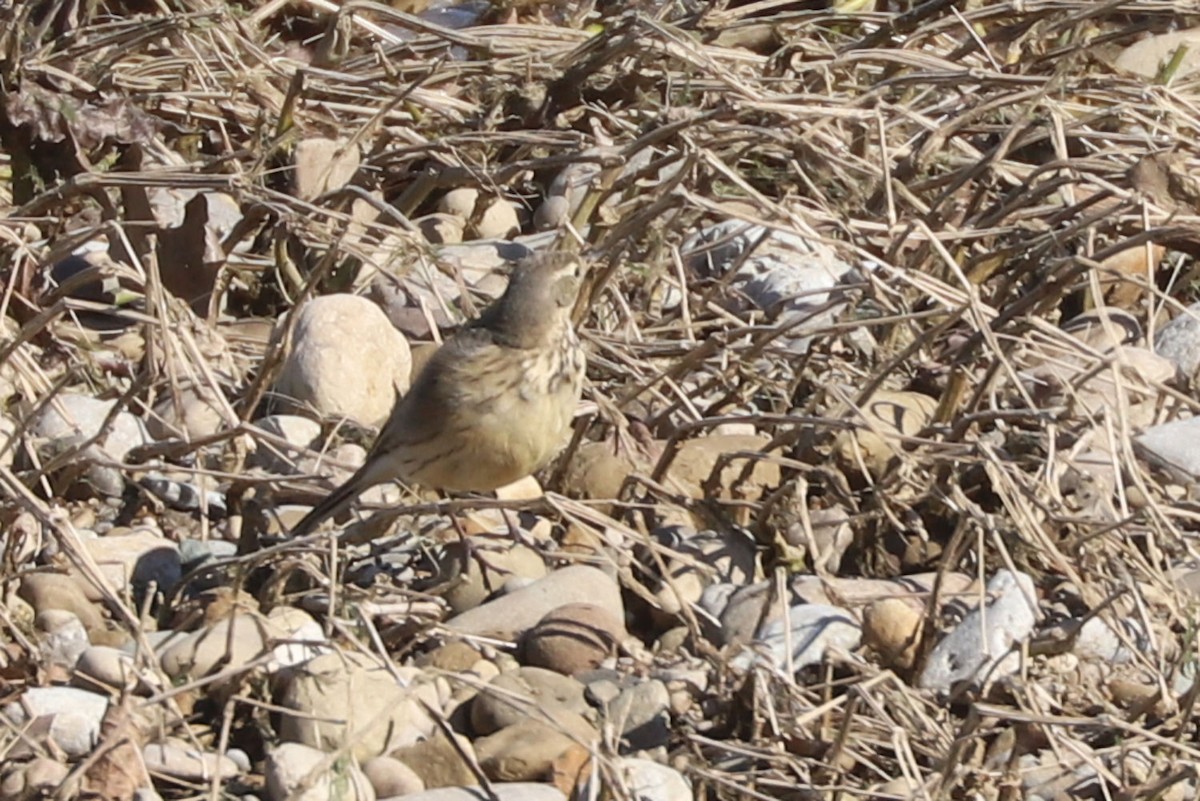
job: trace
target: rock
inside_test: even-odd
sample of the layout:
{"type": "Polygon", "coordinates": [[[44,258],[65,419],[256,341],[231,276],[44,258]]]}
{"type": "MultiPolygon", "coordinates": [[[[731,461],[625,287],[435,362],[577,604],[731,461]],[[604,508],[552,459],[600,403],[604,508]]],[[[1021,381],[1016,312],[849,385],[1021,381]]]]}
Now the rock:
{"type": "Polygon", "coordinates": [[[287,680],[279,703],[296,714],[283,713],[279,735],[286,740],[332,750],[353,742],[350,752],[359,760],[385,754],[429,735],[436,726],[421,701],[436,709],[442,708],[438,684],[414,668],[396,668],[394,673],[363,654],[334,652],[321,655],[294,670],[287,680]]]}
{"type": "Polygon", "coordinates": [[[796,673],[807,666],[821,662],[829,648],[834,647],[847,651],[855,650],[861,644],[861,628],[850,614],[840,608],[823,604],[802,604],[790,607],[787,620],[781,618],[767,620],[758,631],[753,649],[743,651],[730,663],[739,670],[746,670],[755,664],[767,663],[779,668],[791,667],[796,673]],[[790,624],[790,632],[784,628],[790,624]]]}
{"type": "Polygon", "coordinates": [[[291,346],[276,385],[277,392],[299,406],[310,405],[321,416],[345,417],[367,426],[378,426],[387,418],[398,396],[409,389],[411,354],[406,339],[393,327],[379,307],[364,298],[342,294],[313,298],[298,310],[291,346]]]}
{"type": "Polygon", "coordinates": [[[474,759],[473,745],[466,737],[456,735],[457,749],[440,730],[428,739],[397,749],[390,754],[391,758],[404,764],[423,784],[426,789],[474,785],[478,783],[477,777],[468,766],[459,750],[474,759]]]}
{"type": "Polygon", "coordinates": [[[146,768],[152,773],[161,774],[180,781],[191,782],[210,782],[214,777],[226,780],[235,777],[240,772],[237,764],[231,759],[222,755],[198,751],[189,744],[181,740],[170,739],[165,742],[149,744],[143,747],[142,753],[146,768]]]}
{"type": "Polygon", "coordinates": [[[355,177],[361,158],[358,147],[352,141],[316,137],[297,141],[293,154],[293,186],[296,197],[305,201],[312,201],[323,195],[346,186],[355,177]]]}
{"type": "Polygon", "coordinates": [[[619,733],[622,753],[648,750],[667,745],[671,732],[669,709],[671,698],[666,686],[661,680],[649,679],[641,681],[624,690],[607,708],[606,717],[619,733]]]}
{"type": "Polygon", "coordinates": [[[335,760],[323,751],[296,743],[284,743],[275,747],[268,753],[264,772],[268,799],[272,801],[329,801],[334,798],[340,801],[375,801],[375,795],[371,785],[353,759],[339,758],[335,760]]]}
{"type": "Polygon", "coordinates": [[[79,689],[68,687],[29,688],[17,701],[7,704],[4,708],[4,715],[17,726],[24,726],[43,717],[49,720],[48,737],[59,748],[71,758],[80,758],[90,753],[99,740],[100,727],[109,705],[106,697],[79,689]]]}
{"type": "Polygon", "coordinates": [[[32,606],[36,614],[53,608],[70,612],[78,618],[89,632],[104,629],[104,620],[98,608],[90,602],[80,584],[72,577],[55,573],[29,573],[22,577],[18,595],[32,606]]]}
{"type": "Polygon", "coordinates": [[[114,647],[99,645],[93,645],[84,650],[74,666],[73,683],[80,688],[94,692],[111,692],[129,690],[135,690],[140,693],[147,694],[159,686],[158,677],[153,673],[137,671],[133,655],[114,647]]]}
{"type": "Polygon", "coordinates": [[[563,606],[547,614],[522,638],[526,664],[546,668],[568,675],[598,667],[606,658],[615,655],[618,646],[627,636],[622,622],[611,615],[605,608],[589,603],[578,603],[563,606]]]}
{"type": "Polygon", "coordinates": [[[1183,375],[1194,382],[1197,376],[1197,368],[1200,368],[1200,302],[1190,305],[1157,331],[1154,340],[1154,348],[1157,354],[1171,361],[1183,375]]]}
{"type": "Polygon", "coordinates": [[[266,633],[271,640],[278,641],[273,650],[273,659],[265,666],[268,672],[273,673],[283,668],[296,667],[330,651],[322,626],[307,613],[294,607],[276,606],[268,613],[266,621],[266,633]]]}
{"type": "Polygon", "coordinates": [[[528,719],[535,709],[538,718],[551,721],[559,728],[573,733],[582,739],[593,735],[592,726],[582,717],[590,708],[585,699],[585,687],[581,682],[551,671],[535,667],[523,667],[514,671],[500,674],[481,690],[472,703],[471,712],[471,725],[477,734],[486,735],[528,719]]]}
{"type": "Polygon", "coordinates": [[[1117,56],[1114,65],[1118,69],[1152,81],[1159,78],[1163,65],[1171,63],[1181,49],[1180,61],[1173,75],[1174,81],[1182,81],[1200,69],[1200,27],[1145,37],[1128,46],[1117,56]]]}
{"type": "Polygon", "coordinates": [[[143,528],[133,532],[83,539],[83,545],[100,569],[101,573],[119,596],[127,591],[138,597],[152,587],[158,592],[169,593],[182,576],[182,567],[177,544],[155,531],[143,528]]]}
{"type": "Polygon", "coordinates": [[[674,769],[648,759],[629,757],[624,757],[619,760],[619,765],[629,797],[638,801],[692,801],[693,797],[691,786],[685,777],[674,769]]]}
{"type": "MultiPolygon", "coordinates": [[[[569,497],[598,501],[611,501],[617,498],[627,477],[634,472],[651,469],[654,465],[648,454],[631,447],[617,447],[611,442],[583,441],[578,447],[567,465],[563,482],[564,490],[569,497]]],[[[609,514],[612,509],[611,504],[604,504],[597,507],[603,514],[609,514]]]]}
{"type": "Polygon", "coordinates": [[[516,207],[506,199],[497,198],[488,205],[479,221],[475,227],[475,232],[478,238],[485,239],[508,239],[519,234],[521,229],[520,222],[516,207]]]}
{"type": "Polygon", "coordinates": [[[1018,757],[1016,768],[1021,784],[1021,797],[1030,801],[1056,801],[1060,798],[1089,798],[1099,791],[1100,778],[1097,774],[1096,765],[1102,764],[1100,757],[1081,741],[1075,740],[1072,748],[1065,754],[1052,749],[1040,751],[1035,754],[1024,754],[1018,757]]]}
{"type": "Polygon", "coordinates": [[[311,462],[307,457],[309,449],[321,449],[322,428],[319,422],[297,415],[277,414],[262,418],[256,423],[264,432],[284,440],[287,445],[279,445],[270,441],[260,441],[250,463],[278,475],[293,475],[307,472],[311,462]]]}
{"type": "Polygon", "coordinates": [[[420,776],[402,761],[386,756],[378,756],[367,760],[362,767],[363,772],[371,784],[377,798],[384,798],[407,795],[424,791],[427,787],[420,776]]]}
{"type": "Polygon", "coordinates": [[[46,634],[40,644],[43,657],[52,664],[70,669],[75,665],[81,655],[90,645],[86,630],[77,616],[70,612],[63,610],[49,609],[37,614],[35,621],[37,628],[46,634]]]}
{"type": "Polygon", "coordinates": [[[600,165],[592,162],[580,162],[566,166],[547,187],[546,198],[534,214],[534,225],[536,230],[543,231],[555,229],[568,220],[577,211],[585,196],[592,179],[600,173],[600,165]]]}
{"type": "Polygon", "coordinates": [[[479,195],[479,190],[469,187],[459,187],[448,191],[439,201],[437,205],[439,213],[452,215],[466,222],[472,218],[479,195]]]}
{"type": "MultiPolygon", "coordinates": [[[[506,239],[520,233],[520,223],[516,209],[508,200],[498,197],[485,201],[486,205],[472,231],[475,238],[488,239],[506,239]]],[[[474,219],[476,207],[479,201],[479,190],[467,187],[461,187],[449,191],[438,203],[438,211],[444,214],[451,215],[469,223],[474,219]]]]}
{"type": "Polygon", "coordinates": [[[464,544],[460,541],[450,542],[438,549],[436,556],[438,582],[450,586],[443,595],[454,613],[464,612],[477,606],[514,578],[534,580],[543,578],[548,572],[541,553],[526,545],[514,542],[507,533],[500,537],[472,535],[470,553],[464,554],[464,544]]]}
{"type": "Polygon", "coordinates": [[[571,603],[591,603],[601,607],[618,620],[624,620],[624,608],[618,585],[613,579],[599,569],[583,565],[573,565],[556,571],[528,586],[453,617],[444,624],[450,631],[468,635],[515,641],[523,633],[537,624],[547,613],[571,603]]]}
{"type": "Polygon", "coordinates": [[[1200,417],[1194,417],[1153,426],[1134,438],[1134,444],[1138,452],[1145,457],[1161,465],[1181,471],[1194,479],[1200,477],[1200,417]]]}
{"type": "MultiPolygon", "coordinates": [[[[264,621],[256,615],[242,612],[208,624],[176,640],[161,653],[160,662],[165,673],[174,680],[191,680],[206,677],[220,670],[235,669],[247,665],[265,652],[268,633],[264,621]]],[[[214,682],[208,686],[209,691],[218,690],[225,682],[214,682]]]]}
{"type": "Polygon", "coordinates": [[[920,640],[924,616],[907,602],[897,598],[885,598],[873,602],[864,609],[863,622],[863,642],[879,654],[882,666],[903,669],[912,668],[920,640]]]}
{"type": "Polygon", "coordinates": [[[696,233],[683,242],[681,254],[688,269],[702,276],[725,281],[729,289],[729,305],[738,309],[750,304],[766,312],[773,323],[789,326],[789,332],[778,339],[779,343],[794,353],[806,353],[816,332],[832,322],[845,304],[837,295],[838,285],[852,281],[857,272],[839,257],[831,247],[791,232],[730,219],[696,233]],[[736,273],[729,279],[725,275],[736,266],[736,273]]]}
{"type": "Polygon", "coordinates": [[[460,217],[450,214],[436,213],[414,219],[413,223],[430,244],[457,244],[463,242],[465,230],[465,221],[460,217]]]}
{"type": "Polygon", "coordinates": [[[664,579],[656,597],[663,613],[670,615],[678,614],[684,605],[694,604],[700,599],[706,586],[713,582],[744,585],[757,579],[757,545],[747,533],[738,529],[696,532],[685,526],[671,526],[655,531],[653,537],[668,554],[665,559],[669,578],[664,579]]]}
{"type": "Polygon", "coordinates": [[[43,757],[37,757],[27,763],[13,770],[5,776],[0,786],[0,797],[8,801],[30,801],[34,799],[51,798],[69,774],[68,766],[55,760],[43,757]]]}
{"type": "Polygon", "coordinates": [[[548,784],[536,783],[493,783],[490,794],[479,787],[450,787],[433,789],[403,797],[407,801],[566,801],[566,796],[558,789],[548,784]]]}
{"type": "Polygon", "coordinates": [[[214,435],[227,428],[224,409],[228,407],[207,385],[189,384],[181,387],[178,393],[164,394],[154,405],[152,414],[147,417],[146,425],[151,435],[159,439],[179,438],[190,441],[214,435]]]}
{"type": "Polygon", "coordinates": [[[723,435],[713,434],[686,440],[678,449],[668,466],[666,484],[692,498],[699,500],[718,498],[725,500],[741,499],[756,500],[769,490],[778,486],[781,481],[780,466],[770,460],[733,455],[738,453],[763,454],[771,439],[765,436],[723,435]],[[719,464],[722,470],[714,474],[719,464]]]}
{"type": "Polygon", "coordinates": [[[789,545],[800,550],[800,556],[805,557],[814,569],[832,574],[837,572],[846,551],[853,542],[853,529],[850,523],[850,517],[844,509],[836,508],[814,509],[808,511],[809,524],[807,528],[799,521],[788,524],[782,533],[784,541],[789,545]]]}
{"type": "Polygon", "coordinates": [[[930,655],[918,681],[918,686],[944,693],[949,693],[958,682],[969,680],[972,686],[993,682],[1016,671],[1020,664],[1020,652],[1012,650],[1015,645],[1025,640],[1033,630],[1038,616],[1036,590],[1033,580],[1025,574],[1000,569],[987,584],[988,601],[984,609],[977,608],[971,612],[940,641],[930,655]]]}
{"type": "Polygon", "coordinates": [[[865,422],[858,420],[859,415],[857,411],[851,413],[857,422],[862,422],[862,428],[841,431],[835,439],[834,454],[842,470],[851,475],[861,475],[864,467],[871,476],[880,476],[902,449],[904,437],[913,436],[931,422],[938,403],[936,399],[920,393],[878,390],[861,407],[861,415],[865,422]]]}
{"type": "Polygon", "coordinates": [[[555,760],[574,745],[574,740],[569,736],[539,720],[530,718],[478,739],[474,744],[480,766],[490,780],[508,782],[549,780],[555,760]]]}
{"type": "Polygon", "coordinates": [[[111,415],[117,401],[103,401],[88,396],[60,393],[53,401],[44,405],[37,414],[30,427],[30,434],[38,440],[37,448],[42,461],[49,461],[57,455],[82,447],[63,468],[63,481],[73,484],[81,472],[90,486],[103,495],[119,497],[125,486],[123,471],[103,464],[110,462],[121,463],[131,449],[150,443],[152,439],[141,420],[124,410],[111,415]]]}
{"type": "MultiPolygon", "coordinates": [[[[1134,654],[1122,641],[1118,635],[1106,621],[1098,617],[1092,617],[1085,622],[1080,629],[1072,651],[1079,659],[1090,659],[1100,661],[1110,665],[1118,665],[1128,663],[1134,659],[1134,654]]],[[[1148,652],[1151,647],[1151,641],[1141,629],[1140,622],[1135,618],[1122,618],[1117,621],[1124,630],[1125,635],[1139,652],[1148,652]]]]}

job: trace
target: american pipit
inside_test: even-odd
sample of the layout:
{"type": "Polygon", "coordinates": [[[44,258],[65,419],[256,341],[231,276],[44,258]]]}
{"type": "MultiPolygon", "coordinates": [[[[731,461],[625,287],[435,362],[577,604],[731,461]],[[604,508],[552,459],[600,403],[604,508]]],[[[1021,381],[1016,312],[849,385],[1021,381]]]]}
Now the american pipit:
{"type": "Polygon", "coordinates": [[[532,474],[547,464],[564,445],[581,392],[586,358],[569,319],[579,290],[582,264],[578,257],[557,252],[530,255],[515,267],[504,295],[439,348],[418,375],[407,394],[397,402],[363,466],[292,528],[292,536],[305,536],[325,519],[340,512],[368,487],[398,478],[433,489],[452,491],[490,491],[532,474]]]}

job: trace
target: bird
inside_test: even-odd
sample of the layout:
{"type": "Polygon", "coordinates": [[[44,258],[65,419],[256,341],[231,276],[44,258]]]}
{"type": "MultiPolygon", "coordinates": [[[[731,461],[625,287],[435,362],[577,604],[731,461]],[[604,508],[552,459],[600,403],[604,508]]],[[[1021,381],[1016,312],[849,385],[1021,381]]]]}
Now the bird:
{"type": "Polygon", "coordinates": [[[504,293],[475,320],[466,324],[435,352],[394,407],[361,468],[304,516],[290,531],[293,539],[311,534],[321,522],[343,511],[367,488],[396,479],[445,492],[487,492],[533,474],[553,460],[565,444],[582,391],[587,359],[571,321],[585,265],[578,255],[549,251],[532,253],[516,263],[504,293]]]}

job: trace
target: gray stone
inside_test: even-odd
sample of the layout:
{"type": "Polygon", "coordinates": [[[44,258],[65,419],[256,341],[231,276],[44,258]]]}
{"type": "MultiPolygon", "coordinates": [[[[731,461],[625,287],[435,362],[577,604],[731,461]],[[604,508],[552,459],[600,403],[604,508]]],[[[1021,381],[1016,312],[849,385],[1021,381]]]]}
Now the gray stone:
{"type": "Polygon", "coordinates": [[[608,708],[606,717],[620,733],[621,746],[624,752],[647,750],[666,745],[670,737],[670,716],[668,710],[670,703],[670,695],[663,681],[651,679],[642,681],[632,687],[625,689],[608,708]]]}
{"type": "Polygon", "coordinates": [[[1195,377],[1197,369],[1200,365],[1200,303],[1193,303],[1157,331],[1154,340],[1155,351],[1175,364],[1182,374],[1190,379],[1195,377]]]}
{"type": "Polygon", "coordinates": [[[79,689],[68,687],[43,687],[29,689],[16,701],[7,704],[4,708],[4,713],[16,726],[23,726],[40,718],[46,718],[49,722],[48,737],[71,758],[79,758],[88,754],[99,740],[100,726],[110,704],[106,697],[79,689]]]}
{"type": "Polygon", "coordinates": [[[463,634],[502,639],[512,641],[537,624],[547,613],[571,603],[591,603],[602,607],[618,620],[625,620],[623,603],[617,583],[602,570],[584,565],[575,565],[558,570],[528,586],[510,594],[502,596],[452,618],[444,624],[449,630],[463,634]]]}
{"type": "Polygon", "coordinates": [[[1159,463],[1182,471],[1193,478],[1200,478],[1200,417],[1187,418],[1153,426],[1134,439],[1134,444],[1141,454],[1159,463]]]}
{"type": "Polygon", "coordinates": [[[630,798],[636,801],[693,801],[693,792],[690,784],[684,776],[672,768],[648,759],[625,757],[619,761],[622,777],[630,798]]]}
{"type": "Polygon", "coordinates": [[[730,219],[694,234],[682,243],[681,252],[687,266],[702,275],[720,278],[737,264],[737,272],[729,282],[733,297],[747,299],[774,318],[778,324],[793,326],[780,340],[789,349],[799,353],[806,352],[812,341],[812,332],[829,325],[845,304],[834,297],[835,288],[854,274],[853,268],[839,258],[834,250],[813,238],[806,238],[790,232],[730,219]]]}
{"type": "Polygon", "coordinates": [[[376,801],[374,790],[355,760],[343,758],[335,759],[321,750],[297,743],[284,743],[271,750],[267,757],[264,771],[268,798],[272,801],[329,801],[334,798],[340,801],[376,801]]]}
{"type": "Polygon", "coordinates": [[[52,609],[38,613],[35,620],[36,627],[46,634],[40,645],[43,654],[53,664],[68,668],[72,668],[90,644],[86,630],[77,616],[69,611],[52,609]]]}
{"type": "Polygon", "coordinates": [[[846,610],[823,604],[803,604],[790,607],[786,620],[782,618],[768,620],[760,627],[752,647],[735,657],[732,663],[738,669],[745,670],[755,664],[769,664],[781,669],[790,664],[795,672],[807,666],[821,662],[830,646],[851,652],[861,644],[862,631],[858,623],[846,610]],[[788,650],[791,646],[790,661],[788,650]]]}
{"type": "Polygon", "coordinates": [[[1014,646],[1025,640],[1032,633],[1038,617],[1036,590],[1033,579],[1025,574],[1000,569],[987,584],[987,593],[990,599],[985,606],[972,611],[937,644],[918,680],[918,686],[940,692],[948,692],[960,681],[970,681],[972,686],[993,682],[1016,671],[1020,664],[1020,653],[1014,646]]]}
{"type": "Polygon", "coordinates": [[[146,767],[150,772],[160,774],[183,781],[208,781],[214,778],[229,779],[239,774],[239,768],[233,760],[223,755],[198,751],[183,741],[171,739],[163,743],[147,744],[143,749],[143,757],[146,767]]]}
{"type": "Polygon", "coordinates": [[[38,451],[44,461],[85,445],[70,461],[68,466],[85,465],[84,473],[89,484],[103,495],[120,496],[124,488],[124,476],[121,470],[99,463],[122,462],[131,449],[151,442],[152,438],[141,420],[126,411],[117,412],[107,426],[108,419],[117,402],[113,400],[105,401],[86,396],[62,393],[42,407],[30,426],[30,433],[39,440],[38,451]]]}

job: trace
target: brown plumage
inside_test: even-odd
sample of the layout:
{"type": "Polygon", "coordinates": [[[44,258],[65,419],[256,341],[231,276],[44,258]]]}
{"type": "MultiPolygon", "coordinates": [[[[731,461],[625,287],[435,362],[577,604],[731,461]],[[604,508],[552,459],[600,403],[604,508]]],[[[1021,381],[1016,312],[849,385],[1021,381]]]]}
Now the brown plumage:
{"type": "Polygon", "coordinates": [[[581,391],[586,359],[569,319],[580,285],[582,261],[571,254],[547,253],[527,257],[515,267],[505,293],[476,320],[466,325],[435,353],[394,408],[361,469],[314,508],[292,530],[293,537],[309,534],[325,519],[339,513],[370,486],[398,479],[446,491],[490,491],[531,474],[548,464],[565,444],[581,391]]]}

